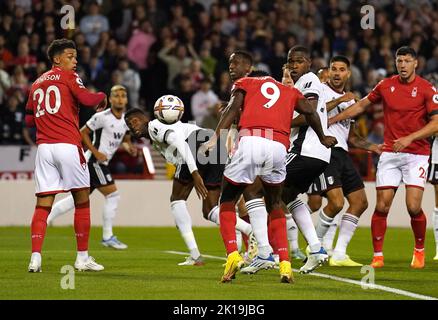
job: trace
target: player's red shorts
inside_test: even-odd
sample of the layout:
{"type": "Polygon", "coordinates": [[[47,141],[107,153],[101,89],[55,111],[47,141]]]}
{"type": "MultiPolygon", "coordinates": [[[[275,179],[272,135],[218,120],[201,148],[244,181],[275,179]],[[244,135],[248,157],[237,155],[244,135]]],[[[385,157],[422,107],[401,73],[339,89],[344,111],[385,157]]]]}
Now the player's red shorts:
{"type": "Polygon", "coordinates": [[[35,163],[35,171],[36,193],[37,196],[45,195],[78,190],[90,187],[90,179],[89,172],[82,148],[72,144],[62,143],[54,144],[42,144],[38,145],[35,163]]]}

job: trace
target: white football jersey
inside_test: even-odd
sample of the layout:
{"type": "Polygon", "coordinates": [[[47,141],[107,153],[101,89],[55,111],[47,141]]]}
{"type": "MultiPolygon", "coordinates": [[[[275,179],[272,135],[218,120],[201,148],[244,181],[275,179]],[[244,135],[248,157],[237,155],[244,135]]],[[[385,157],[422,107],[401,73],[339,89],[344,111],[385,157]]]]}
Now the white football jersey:
{"type": "MultiPolygon", "coordinates": [[[[291,142],[291,151],[300,155],[315,158],[329,163],[331,154],[331,149],[322,145],[316,133],[309,125],[304,126],[292,129],[290,138],[291,142]]],[[[295,84],[295,88],[297,89],[305,96],[309,94],[314,94],[318,95],[317,112],[320,118],[321,124],[325,134],[327,135],[327,113],[323,86],[318,77],[313,72],[308,72],[300,77],[295,84]]],[[[294,114],[294,118],[300,114],[296,111],[294,114]]]]}
{"type": "Polygon", "coordinates": [[[435,136],[432,143],[432,147],[431,162],[435,164],[438,164],[438,136],[435,136]]]}
{"type": "MultiPolygon", "coordinates": [[[[328,129],[328,134],[335,137],[339,143],[334,147],[339,147],[348,152],[348,138],[351,125],[352,121],[351,119],[347,119],[331,125],[328,129]]],[[[343,96],[345,92],[340,93],[334,90],[333,88],[326,84],[323,84],[325,95],[325,101],[326,103],[343,96]]],[[[346,109],[355,103],[354,99],[349,101],[341,103],[335,108],[328,112],[328,118],[332,118],[346,109]]]]}
{"type": "MultiPolygon", "coordinates": [[[[104,111],[96,113],[87,121],[86,125],[93,133],[93,145],[97,148],[99,152],[104,153],[107,157],[109,159],[101,164],[107,165],[122,142],[125,135],[129,129],[124,120],[124,113],[120,119],[116,118],[111,109],[108,109],[104,111]]],[[[94,157],[89,149],[86,153],[86,159],[89,160],[94,157]]]]}
{"type": "Polygon", "coordinates": [[[149,122],[148,128],[149,134],[152,140],[154,148],[161,153],[164,158],[169,162],[175,164],[175,165],[181,163],[182,159],[178,155],[176,149],[172,148],[169,148],[169,145],[166,141],[167,133],[174,132],[185,140],[195,131],[202,129],[196,125],[187,123],[183,123],[179,121],[173,124],[165,124],[156,119],[149,122]]]}

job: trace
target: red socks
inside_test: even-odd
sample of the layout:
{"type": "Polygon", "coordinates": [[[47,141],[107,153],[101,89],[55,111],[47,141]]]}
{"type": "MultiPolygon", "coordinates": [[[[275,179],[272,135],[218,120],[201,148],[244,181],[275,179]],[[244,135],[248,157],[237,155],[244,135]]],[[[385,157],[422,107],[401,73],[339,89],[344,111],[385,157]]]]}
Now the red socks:
{"type": "Polygon", "coordinates": [[[421,212],[415,216],[411,216],[411,226],[414,234],[415,240],[415,248],[420,250],[424,249],[424,244],[426,233],[426,229],[427,219],[422,209],[421,212]]]}
{"type": "Polygon", "coordinates": [[[32,220],[31,227],[32,251],[32,253],[35,252],[41,253],[41,251],[44,239],[46,233],[47,221],[48,216],[51,210],[51,207],[36,206],[32,220]]]}
{"type": "Polygon", "coordinates": [[[272,236],[273,242],[272,244],[276,247],[274,252],[278,251],[280,261],[289,261],[288,244],[286,222],[285,213],[281,210],[272,210],[269,215],[269,221],[270,221],[268,229],[272,236]]]}
{"type": "Polygon", "coordinates": [[[386,231],[387,225],[387,213],[383,213],[376,210],[375,211],[372,217],[371,224],[372,240],[373,242],[374,252],[383,252],[383,243],[386,231]]]}
{"type": "Polygon", "coordinates": [[[88,251],[88,244],[90,228],[90,206],[89,201],[85,202],[85,203],[75,206],[74,227],[77,243],[77,251],[88,251]]]}
{"type": "Polygon", "coordinates": [[[225,248],[226,246],[227,255],[235,251],[238,251],[235,228],[236,224],[236,211],[235,206],[233,202],[225,202],[220,204],[220,211],[219,215],[220,225],[220,231],[224,242],[225,248]]]}

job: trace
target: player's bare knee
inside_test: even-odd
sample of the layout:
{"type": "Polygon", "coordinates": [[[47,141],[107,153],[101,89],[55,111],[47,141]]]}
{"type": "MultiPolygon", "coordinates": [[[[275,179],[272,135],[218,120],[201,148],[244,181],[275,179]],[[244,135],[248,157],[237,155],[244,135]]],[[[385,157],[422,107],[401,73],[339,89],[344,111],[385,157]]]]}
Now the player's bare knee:
{"type": "Polygon", "coordinates": [[[387,214],[389,213],[389,208],[390,210],[391,203],[387,203],[383,201],[377,201],[376,208],[376,210],[382,213],[387,214]]]}
{"type": "Polygon", "coordinates": [[[318,199],[318,200],[311,199],[313,200],[309,200],[307,204],[311,211],[312,212],[318,211],[321,208],[322,204],[322,200],[318,199]]]}
{"type": "Polygon", "coordinates": [[[421,213],[422,209],[421,207],[421,203],[412,203],[408,202],[407,205],[407,209],[410,216],[415,216],[421,213]]]}
{"type": "Polygon", "coordinates": [[[351,203],[350,202],[351,213],[355,213],[362,214],[368,207],[368,202],[366,197],[360,197],[360,198],[351,203]]]}
{"type": "Polygon", "coordinates": [[[331,211],[335,212],[333,213],[338,213],[343,209],[344,205],[344,199],[342,198],[335,197],[330,199],[329,200],[329,204],[327,204],[331,207],[331,211]]]}

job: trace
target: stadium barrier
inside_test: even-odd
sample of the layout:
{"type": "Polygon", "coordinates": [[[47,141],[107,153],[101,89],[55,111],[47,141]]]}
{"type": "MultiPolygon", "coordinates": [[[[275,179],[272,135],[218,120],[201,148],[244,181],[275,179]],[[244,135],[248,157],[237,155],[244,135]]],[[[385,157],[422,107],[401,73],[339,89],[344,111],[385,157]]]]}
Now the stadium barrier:
{"type": "MultiPolygon", "coordinates": [[[[115,226],[174,226],[174,222],[170,212],[169,203],[172,181],[140,180],[118,180],[117,184],[121,197],[118,212],[115,221],[115,226]]],[[[34,189],[34,182],[30,180],[0,180],[0,193],[1,197],[0,206],[0,226],[11,226],[30,225],[35,204],[34,189]]],[[[405,203],[405,187],[400,187],[394,200],[388,220],[388,226],[410,227],[410,222],[405,203]]],[[[212,223],[203,219],[201,209],[201,203],[197,198],[194,190],[188,201],[188,207],[194,226],[212,226],[212,223]]],[[[366,192],[368,197],[369,207],[360,220],[360,226],[369,226],[376,201],[375,183],[366,181],[366,192]]],[[[92,225],[102,225],[102,213],[104,198],[99,192],[95,191],[91,197],[92,225]]],[[[424,191],[423,208],[428,218],[428,227],[432,225],[431,218],[434,205],[434,189],[429,183],[424,191]]],[[[60,217],[55,221],[53,225],[72,225],[74,216],[70,213],[60,217]]],[[[59,199],[66,195],[58,195],[59,199]]],[[[318,218],[315,213],[312,218],[318,218]]],[[[344,209],[348,206],[346,201],[344,209]]]]}

